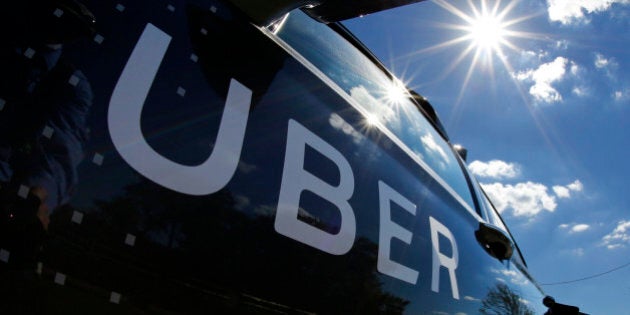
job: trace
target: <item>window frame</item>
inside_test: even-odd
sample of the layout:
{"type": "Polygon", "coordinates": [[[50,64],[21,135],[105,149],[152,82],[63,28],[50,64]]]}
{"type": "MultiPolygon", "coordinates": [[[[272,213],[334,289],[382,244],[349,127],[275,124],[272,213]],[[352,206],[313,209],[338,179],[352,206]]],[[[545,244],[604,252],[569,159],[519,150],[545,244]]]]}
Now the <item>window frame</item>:
{"type": "MultiPolygon", "coordinates": [[[[379,124],[375,127],[399,147],[435,180],[479,222],[484,222],[478,203],[477,197],[458,154],[454,151],[446,133],[430,104],[421,96],[405,87],[409,97],[409,101],[413,104],[429,125],[442,139],[446,143],[449,151],[445,154],[451,154],[458,163],[457,170],[462,175],[471,204],[443,177],[427,163],[415,154],[413,150],[384,124],[379,124]],[[432,115],[427,111],[433,111],[432,115]]],[[[277,34],[284,25],[288,16],[296,11],[302,11],[297,9],[286,14],[275,23],[265,27],[256,27],[263,33],[314,74],[352,106],[356,110],[364,116],[368,116],[371,113],[355,100],[338,84],[296,49],[284,40],[277,34]]],[[[344,26],[340,22],[324,24],[351,45],[374,65],[390,80],[397,79],[366,46],[359,40],[344,26]]]]}

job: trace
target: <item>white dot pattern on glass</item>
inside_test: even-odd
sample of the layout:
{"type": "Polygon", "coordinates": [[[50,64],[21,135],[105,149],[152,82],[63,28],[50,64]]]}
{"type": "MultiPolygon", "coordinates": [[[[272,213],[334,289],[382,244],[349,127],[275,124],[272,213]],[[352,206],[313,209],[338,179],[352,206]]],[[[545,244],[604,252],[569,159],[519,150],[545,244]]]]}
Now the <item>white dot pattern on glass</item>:
{"type": "Polygon", "coordinates": [[[92,162],[97,165],[100,166],[103,164],[104,160],[104,156],[99,153],[95,153],[92,159],[92,162]]]}
{"type": "Polygon", "coordinates": [[[64,14],[64,11],[58,8],[54,10],[53,15],[59,18],[64,14]]]}
{"type": "Polygon", "coordinates": [[[180,87],[178,87],[177,92],[177,94],[181,96],[182,97],[184,97],[186,93],[186,90],[184,88],[180,87]]]}
{"type": "Polygon", "coordinates": [[[123,12],[125,10],[125,6],[121,4],[117,4],[116,6],[116,10],[121,11],[119,12],[123,12]]]}
{"type": "Polygon", "coordinates": [[[201,34],[206,35],[208,34],[208,31],[204,28],[203,28],[200,30],[201,34]]]}
{"type": "Polygon", "coordinates": [[[6,103],[6,101],[4,99],[0,98],[0,111],[2,111],[3,110],[6,103]]]}
{"type": "Polygon", "coordinates": [[[42,135],[47,138],[50,139],[51,139],[54,133],[54,129],[49,126],[45,126],[42,132],[42,135]]]}
{"type": "Polygon", "coordinates": [[[175,7],[174,6],[169,4],[167,7],[168,10],[172,12],[176,11],[175,10],[175,7]]]}
{"type": "Polygon", "coordinates": [[[98,44],[102,44],[104,40],[104,37],[102,35],[98,34],[96,34],[94,38],[94,41],[98,44]]]}
{"type": "Polygon", "coordinates": [[[197,55],[193,53],[193,54],[190,55],[190,60],[192,60],[194,62],[198,62],[198,57],[197,55]]]}
{"type": "Polygon", "coordinates": [[[35,50],[29,47],[30,48],[27,48],[24,52],[24,56],[29,59],[33,58],[36,52],[35,50]]]}
{"type": "Polygon", "coordinates": [[[74,211],[71,218],[71,221],[78,224],[81,224],[83,219],[84,215],[83,213],[78,211],[74,211]]]}
{"type": "Polygon", "coordinates": [[[24,185],[20,185],[19,189],[18,190],[18,196],[24,199],[26,199],[27,198],[30,191],[30,189],[28,186],[24,185]]]}
{"type": "Polygon", "coordinates": [[[68,83],[73,86],[77,86],[79,84],[80,80],[81,79],[77,76],[73,74],[70,78],[69,77],[68,83]]]}
{"type": "Polygon", "coordinates": [[[212,13],[216,13],[217,12],[217,8],[215,6],[211,6],[210,9],[210,10],[212,13]]]}
{"type": "Polygon", "coordinates": [[[54,283],[61,285],[65,285],[66,277],[66,275],[62,273],[57,272],[55,275],[54,279],[54,283]]]}
{"type": "Polygon", "coordinates": [[[0,261],[5,262],[3,263],[8,263],[9,261],[10,256],[10,252],[9,251],[4,249],[0,249],[0,261]]]}
{"type": "Polygon", "coordinates": [[[135,245],[136,237],[135,235],[131,234],[127,234],[125,240],[125,244],[130,246],[134,246],[135,245]]]}
{"type": "Polygon", "coordinates": [[[121,299],[121,294],[116,292],[111,292],[110,299],[109,301],[112,303],[117,304],[119,304],[121,299]]]}

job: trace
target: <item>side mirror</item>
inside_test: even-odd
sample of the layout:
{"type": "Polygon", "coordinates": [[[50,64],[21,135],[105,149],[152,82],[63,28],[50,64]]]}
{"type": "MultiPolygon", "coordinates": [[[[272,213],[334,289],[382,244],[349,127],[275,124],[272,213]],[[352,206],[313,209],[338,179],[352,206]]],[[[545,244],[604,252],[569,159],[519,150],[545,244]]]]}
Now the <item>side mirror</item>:
{"type": "Polygon", "coordinates": [[[479,223],[479,229],[475,233],[476,239],[488,254],[502,261],[504,260],[508,260],[512,257],[514,249],[514,245],[508,236],[498,228],[486,223],[479,223]]]}
{"type": "Polygon", "coordinates": [[[229,0],[245,13],[256,24],[260,26],[266,26],[290,11],[299,8],[304,8],[304,11],[312,17],[324,23],[329,23],[362,16],[368,14],[422,1],[425,0],[270,0],[266,1],[254,0],[229,0]]]}
{"type": "Polygon", "coordinates": [[[546,296],[543,300],[543,304],[550,310],[545,314],[560,315],[588,315],[580,312],[578,307],[574,306],[557,303],[554,298],[550,296],[546,296]]]}

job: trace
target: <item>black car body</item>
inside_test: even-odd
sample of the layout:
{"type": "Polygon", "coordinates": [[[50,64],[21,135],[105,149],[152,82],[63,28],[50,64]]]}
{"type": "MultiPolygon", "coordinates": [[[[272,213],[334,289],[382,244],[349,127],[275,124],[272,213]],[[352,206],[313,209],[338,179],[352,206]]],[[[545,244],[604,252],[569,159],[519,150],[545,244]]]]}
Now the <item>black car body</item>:
{"type": "MultiPolygon", "coordinates": [[[[9,313],[146,314],[542,314],[542,292],[533,280],[511,235],[452,146],[429,102],[406,88],[340,24],[329,20],[350,17],[326,7],[281,5],[258,17],[247,3],[213,0],[85,0],[78,7],[76,1],[35,1],[32,7],[12,9],[13,20],[29,21],[4,30],[16,39],[48,29],[60,32],[85,27],[86,31],[56,42],[3,41],[4,50],[32,61],[49,49],[62,52],[56,67],[64,67],[62,83],[75,87],[57,96],[64,100],[48,106],[51,96],[36,99],[27,112],[13,117],[13,105],[26,102],[4,87],[0,115],[24,127],[28,137],[15,137],[16,132],[6,131],[4,170],[2,181],[5,232],[1,244],[2,296],[9,313]],[[50,225],[33,250],[21,250],[11,239],[34,236],[11,228],[16,210],[44,216],[50,213],[50,225]],[[81,17],[82,24],[59,28],[56,23],[73,15],[81,17]]],[[[39,82],[29,94],[51,87],[39,82]]]]}

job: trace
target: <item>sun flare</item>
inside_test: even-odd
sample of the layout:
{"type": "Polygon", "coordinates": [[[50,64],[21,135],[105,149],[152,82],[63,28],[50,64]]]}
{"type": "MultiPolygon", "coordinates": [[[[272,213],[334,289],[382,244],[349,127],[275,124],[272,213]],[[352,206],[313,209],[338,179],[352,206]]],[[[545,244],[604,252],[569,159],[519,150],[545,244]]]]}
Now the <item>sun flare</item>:
{"type": "Polygon", "coordinates": [[[439,51],[450,47],[461,48],[460,54],[456,55],[441,77],[444,78],[468,60],[469,63],[457,101],[458,104],[463,97],[464,92],[473,75],[477,71],[489,74],[494,81],[495,66],[502,66],[509,72],[514,72],[512,67],[506,55],[506,51],[511,50],[519,53],[524,49],[516,45],[517,40],[545,39],[544,35],[527,32],[516,29],[518,24],[532,18],[537,15],[518,16],[515,9],[520,0],[469,0],[465,1],[433,0],[433,2],[460,20],[453,23],[438,23],[440,27],[454,31],[455,37],[448,38],[442,42],[409,55],[439,51]]]}
{"type": "Polygon", "coordinates": [[[497,16],[487,13],[477,17],[470,23],[468,31],[472,41],[478,49],[492,50],[499,49],[501,44],[504,43],[506,33],[502,21],[497,16]]]}
{"type": "Polygon", "coordinates": [[[391,106],[398,106],[404,102],[409,96],[406,91],[405,84],[399,80],[394,78],[391,82],[387,82],[384,87],[384,101],[391,106]]]}

